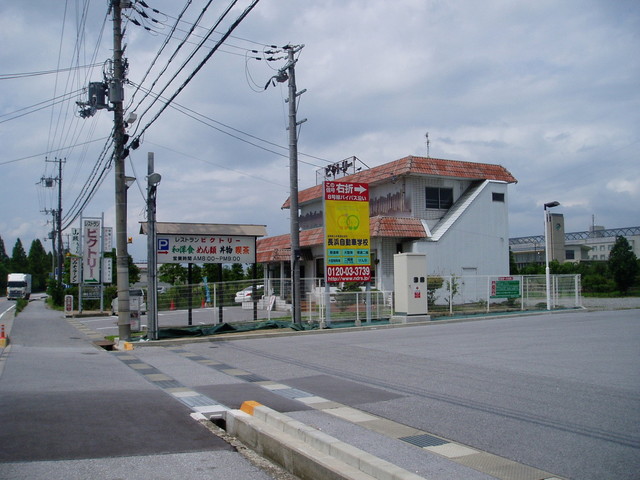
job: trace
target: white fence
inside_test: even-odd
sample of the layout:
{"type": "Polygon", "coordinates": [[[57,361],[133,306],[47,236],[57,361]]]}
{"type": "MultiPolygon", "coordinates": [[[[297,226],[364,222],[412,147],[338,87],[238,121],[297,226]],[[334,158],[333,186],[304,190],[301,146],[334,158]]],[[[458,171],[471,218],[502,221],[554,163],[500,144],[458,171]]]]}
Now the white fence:
{"type": "MultiPolygon", "coordinates": [[[[427,295],[424,299],[426,312],[435,320],[445,317],[499,313],[547,309],[545,275],[517,276],[427,276],[427,295]]],[[[173,286],[158,294],[158,310],[211,309],[213,323],[228,322],[248,322],[269,319],[291,320],[291,283],[289,278],[265,280],[213,283],[207,285],[173,286]],[[252,285],[258,286],[256,296],[239,302],[236,293],[252,285]]],[[[364,286],[354,292],[332,286],[329,293],[329,302],[327,306],[324,282],[318,278],[306,278],[301,280],[301,315],[303,323],[323,325],[329,318],[332,324],[350,323],[355,325],[376,322],[387,322],[393,315],[393,292],[372,290],[366,293],[364,286]]],[[[550,285],[551,309],[578,308],[582,306],[580,275],[552,275],[550,285]]]]}

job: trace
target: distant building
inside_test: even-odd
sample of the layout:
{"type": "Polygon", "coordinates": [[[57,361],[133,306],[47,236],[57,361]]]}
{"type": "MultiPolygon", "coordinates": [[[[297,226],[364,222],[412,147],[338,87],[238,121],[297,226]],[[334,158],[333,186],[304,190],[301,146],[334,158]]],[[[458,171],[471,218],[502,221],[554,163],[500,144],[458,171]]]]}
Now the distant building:
{"type": "MultiPolygon", "coordinates": [[[[637,257],[640,257],[640,227],[633,227],[606,229],[602,226],[592,226],[588,231],[568,233],[564,232],[564,218],[562,214],[552,213],[550,217],[552,223],[549,227],[550,241],[550,260],[556,260],[561,263],[568,262],[577,263],[583,261],[604,261],[608,260],[610,252],[618,236],[622,236],[626,238],[637,257]]],[[[545,240],[544,235],[510,238],[509,243],[516,264],[521,268],[531,264],[543,265],[545,261],[545,240]]]]}
{"type": "MultiPolygon", "coordinates": [[[[509,270],[508,211],[508,185],[517,181],[504,167],[498,165],[409,156],[392,162],[343,177],[339,181],[370,184],[370,244],[373,286],[380,290],[393,290],[393,254],[401,252],[426,253],[428,275],[507,275],[509,270]]],[[[299,191],[301,264],[301,278],[324,278],[324,248],[322,184],[299,191]]],[[[257,260],[268,268],[270,277],[288,277],[290,273],[290,234],[257,240],[257,260]]],[[[290,208],[288,199],[282,208],[290,208]]]]}

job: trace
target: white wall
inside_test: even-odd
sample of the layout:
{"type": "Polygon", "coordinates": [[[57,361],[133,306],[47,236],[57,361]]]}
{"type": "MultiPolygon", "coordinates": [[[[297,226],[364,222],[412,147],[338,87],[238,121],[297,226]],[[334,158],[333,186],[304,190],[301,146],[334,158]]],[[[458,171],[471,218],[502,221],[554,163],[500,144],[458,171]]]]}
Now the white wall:
{"type": "Polygon", "coordinates": [[[421,241],[413,243],[413,251],[427,254],[428,275],[447,275],[451,274],[462,275],[465,269],[475,269],[478,275],[509,275],[508,207],[507,184],[492,181],[479,195],[456,222],[438,242],[421,241]],[[492,200],[492,192],[504,194],[505,202],[496,202],[492,200]]]}

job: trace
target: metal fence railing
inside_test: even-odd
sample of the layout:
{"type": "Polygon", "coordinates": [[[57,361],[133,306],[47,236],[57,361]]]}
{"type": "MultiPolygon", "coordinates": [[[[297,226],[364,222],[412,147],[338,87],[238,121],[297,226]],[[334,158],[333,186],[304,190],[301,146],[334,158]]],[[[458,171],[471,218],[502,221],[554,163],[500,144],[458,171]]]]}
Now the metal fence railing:
{"type": "MultiPolygon", "coordinates": [[[[429,313],[433,316],[443,315],[492,313],[546,309],[546,277],[542,275],[518,275],[514,276],[428,276],[427,281],[429,313]]],[[[581,285],[581,275],[551,275],[550,279],[551,309],[568,308],[578,308],[582,306],[581,285]]]]}
{"type": "MultiPolygon", "coordinates": [[[[185,324],[184,318],[188,314],[189,324],[202,324],[237,323],[270,320],[291,321],[291,282],[289,278],[262,279],[192,285],[183,285],[160,288],[157,295],[160,328],[185,324]],[[197,312],[197,320],[191,320],[192,312],[197,312]]],[[[546,309],[546,281],[544,275],[506,276],[427,276],[425,308],[432,319],[448,316],[499,313],[546,309]]],[[[333,286],[327,292],[323,280],[318,278],[303,278],[301,282],[301,312],[302,322],[312,325],[322,325],[327,322],[360,324],[388,321],[394,314],[394,292],[371,289],[368,293],[364,287],[350,289],[333,286]]],[[[582,306],[580,275],[551,275],[551,308],[577,308],[582,306]]]]}

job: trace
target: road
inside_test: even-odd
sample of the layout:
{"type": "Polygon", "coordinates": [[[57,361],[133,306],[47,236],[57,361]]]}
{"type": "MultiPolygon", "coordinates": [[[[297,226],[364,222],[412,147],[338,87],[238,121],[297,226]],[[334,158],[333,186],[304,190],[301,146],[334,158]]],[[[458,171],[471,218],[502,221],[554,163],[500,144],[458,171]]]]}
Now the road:
{"type": "MultiPolygon", "coordinates": [[[[80,319],[82,323],[106,336],[118,335],[117,316],[96,316],[94,317],[84,317],[80,319]]],[[[188,310],[168,310],[158,312],[158,320],[160,328],[167,327],[184,327],[189,326],[188,310]]],[[[191,325],[195,326],[204,325],[213,325],[218,323],[219,312],[218,308],[206,307],[208,308],[194,308],[192,312],[191,325]]],[[[248,309],[244,309],[240,306],[223,307],[223,321],[228,323],[237,322],[253,321],[253,310],[248,309]]],[[[280,317],[289,315],[288,312],[258,310],[258,319],[276,319],[280,317]]],[[[140,320],[141,328],[146,329],[147,323],[147,314],[141,316],[140,320]]]]}
{"type": "Polygon", "coordinates": [[[183,478],[272,478],[236,456],[230,447],[202,430],[189,416],[197,399],[236,408],[245,400],[255,400],[426,478],[445,479],[536,478],[635,479],[640,468],[640,310],[602,311],[536,315],[356,331],[326,331],[265,338],[232,338],[176,344],[140,344],[131,352],[108,352],[92,347],[84,324],[44,309],[41,302],[33,302],[14,322],[9,353],[2,352],[0,371],[0,478],[69,478],[175,478],[177,470],[183,478]],[[428,450],[393,432],[408,430],[421,431],[420,439],[437,439],[473,453],[448,457],[445,450],[428,450]],[[85,476],[73,474],[73,468],[98,469],[85,476]],[[495,468],[479,459],[510,467],[495,468]],[[538,470],[551,474],[537,476],[538,470]]]}
{"type": "MultiPolygon", "coordinates": [[[[361,410],[487,452],[569,478],[592,479],[636,479],[640,466],[640,310],[609,312],[580,312],[487,320],[360,332],[193,344],[186,347],[190,353],[210,357],[233,367],[361,410]]],[[[312,423],[316,418],[308,412],[291,414],[312,423]]]]}

